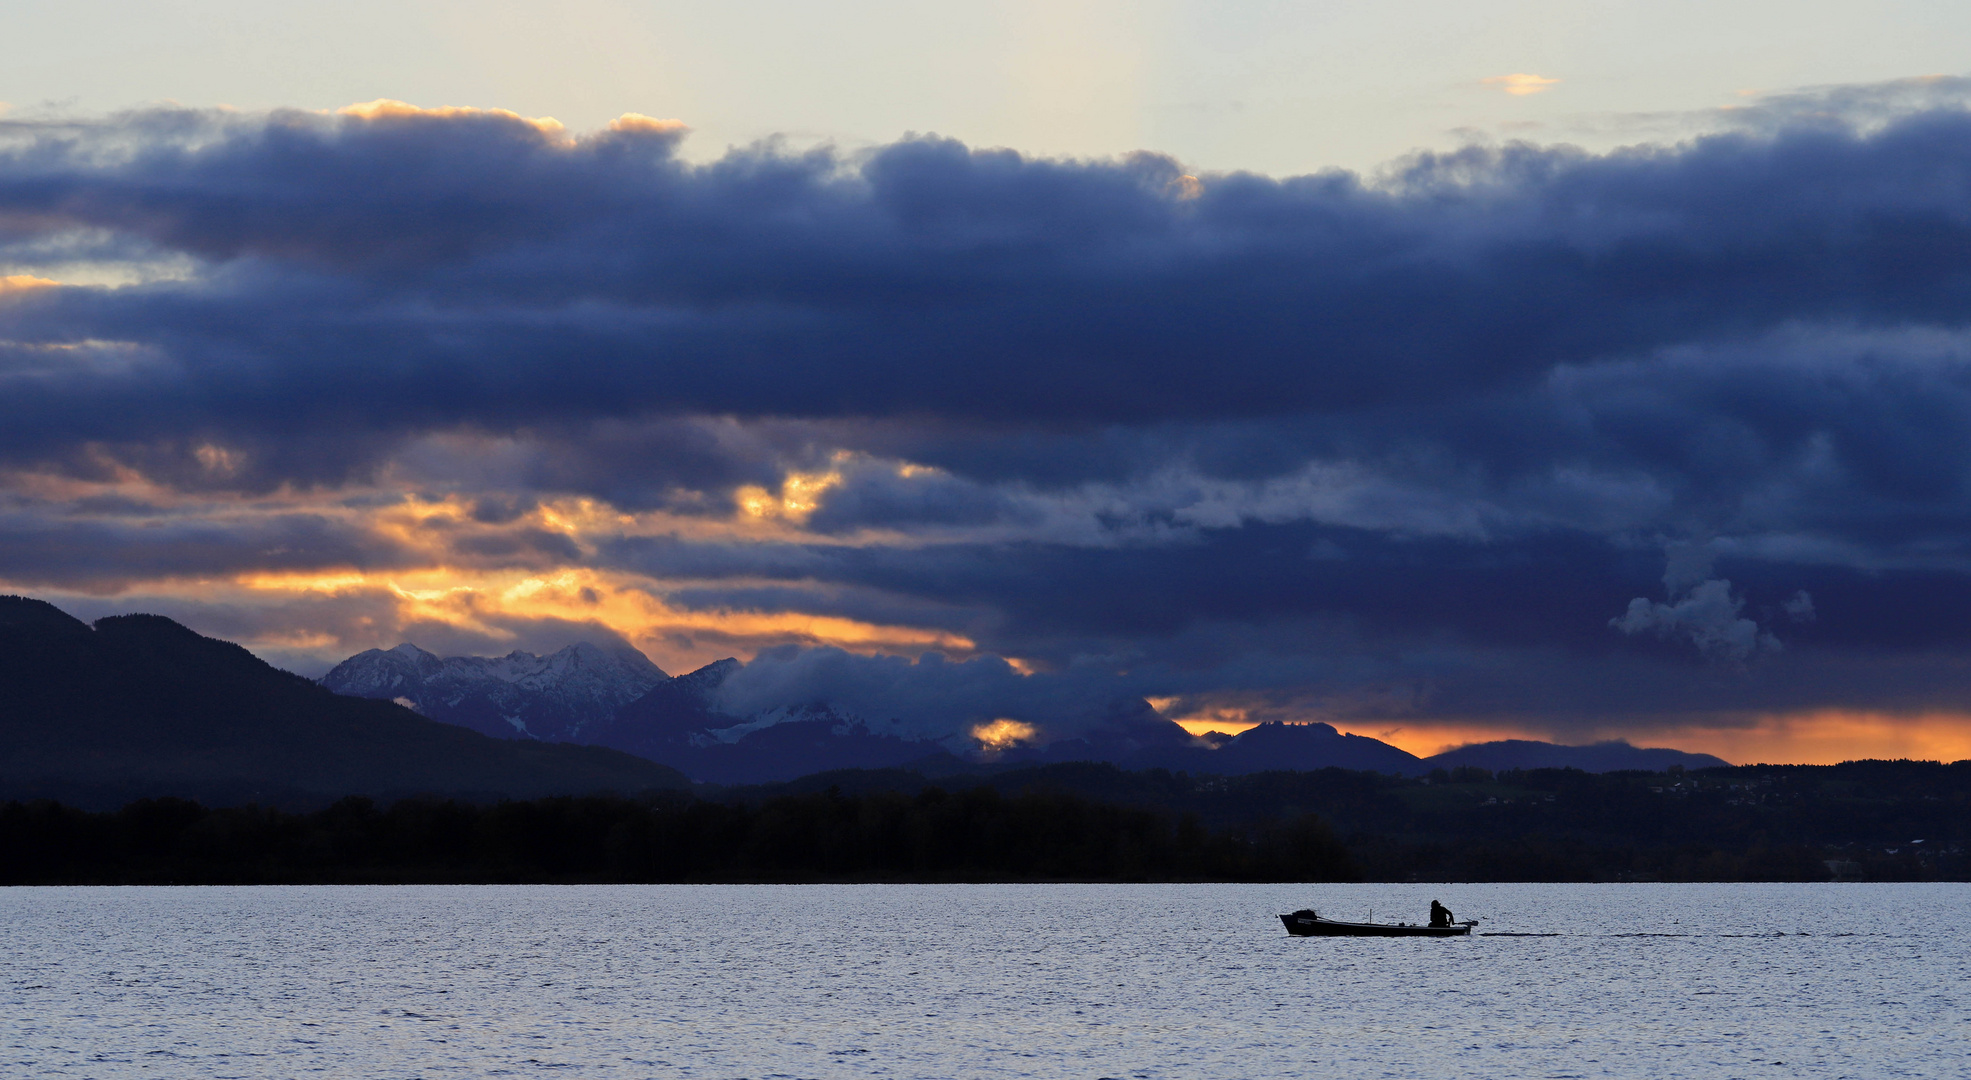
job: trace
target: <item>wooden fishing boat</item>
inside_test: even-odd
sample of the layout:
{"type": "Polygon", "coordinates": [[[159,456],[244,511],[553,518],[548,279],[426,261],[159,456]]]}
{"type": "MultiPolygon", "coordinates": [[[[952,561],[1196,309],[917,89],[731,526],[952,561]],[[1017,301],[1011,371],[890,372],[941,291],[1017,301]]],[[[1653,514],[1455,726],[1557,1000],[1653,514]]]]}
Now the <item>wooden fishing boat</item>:
{"type": "Polygon", "coordinates": [[[1322,917],[1308,908],[1293,913],[1279,915],[1289,934],[1297,936],[1332,936],[1447,937],[1468,935],[1476,921],[1467,921],[1446,926],[1345,922],[1322,917]]]}

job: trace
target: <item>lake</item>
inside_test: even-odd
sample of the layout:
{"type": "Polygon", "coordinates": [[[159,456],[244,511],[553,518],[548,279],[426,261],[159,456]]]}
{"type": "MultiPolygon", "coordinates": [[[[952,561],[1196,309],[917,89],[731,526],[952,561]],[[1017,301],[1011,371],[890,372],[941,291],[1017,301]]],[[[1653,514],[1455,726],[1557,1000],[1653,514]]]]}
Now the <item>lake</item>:
{"type": "Polygon", "coordinates": [[[817,1077],[1875,1077],[1971,1076],[1971,948],[1956,927],[1971,900],[1971,885],[1491,885],[446,886],[441,887],[21,888],[0,890],[0,1073],[12,1077],[817,1077]],[[1298,939],[1285,934],[1275,914],[1311,905],[1336,918],[1421,921],[1434,897],[1490,935],[1459,939],[1298,939]]]}

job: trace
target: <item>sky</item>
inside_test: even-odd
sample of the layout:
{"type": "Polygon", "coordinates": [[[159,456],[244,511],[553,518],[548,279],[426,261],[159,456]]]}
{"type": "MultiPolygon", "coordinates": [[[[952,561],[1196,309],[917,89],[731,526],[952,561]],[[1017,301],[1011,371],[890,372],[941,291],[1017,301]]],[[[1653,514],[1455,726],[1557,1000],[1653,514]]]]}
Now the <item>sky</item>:
{"type": "Polygon", "coordinates": [[[156,610],[310,676],[357,651],[409,641],[447,655],[626,640],[675,673],[730,655],[750,662],[734,691],[761,709],[825,698],[934,725],[1007,719],[1059,733],[1137,697],[1196,729],[1315,719],[1424,753],[1478,738],[1628,739],[1756,762],[1971,756],[1971,475],[1971,83],[1955,65],[1971,10],[1939,3],[834,4],[94,4],[17,4],[0,55],[0,585],[87,616],[156,610]]]}

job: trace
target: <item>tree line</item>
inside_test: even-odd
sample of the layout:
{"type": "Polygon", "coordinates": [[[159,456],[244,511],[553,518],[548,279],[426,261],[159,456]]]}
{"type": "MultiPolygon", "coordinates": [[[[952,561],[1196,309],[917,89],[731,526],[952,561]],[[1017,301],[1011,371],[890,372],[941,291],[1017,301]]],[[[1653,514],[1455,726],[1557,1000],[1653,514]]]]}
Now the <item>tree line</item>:
{"type": "Polygon", "coordinates": [[[1674,881],[1971,880],[1971,764],[1904,761],[1817,766],[1751,766],[1695,772],[1589,774],[1574,770],[1451,770],[1416,778],[1332,769],[1222,777],[1074,762],[933,779],[905,770],[849,770],[763,787],[497,802],[350,798],[308,813],[247,805],[214,809],[179,799],[147,799],[97,814],[46,801],[0,804],[0,883],[211,883],[1031,881],[1674,881]]]}
{"type": "MultiPolygon", "coordinates": [[[[1857,761],[1834,765],[1753,765],[1696,771],[1588,773],[1572,769],[1447,769],[1417,778],[1335,768],[1219,776],[1075,763],[1008,769],[974,779],[1009,793],[1040,786],[1063,788],[1103,802],[1156,808],[1171,815],[1194,815],[1208,829],[1235,829],[1312,812],[1335,831],[1364,881],[1884,881],[1971,880],[1971,762],[1857,761]]],[[[894,769],[825,774],[734,793],[757,798],[836,785],[847,790],[913,790],[941,782],[894,769]]]]}
{"type": "Polygon", "coordinates": [[[1360,878],[1354,862],[1326,824],[1310,813],[1236,829],[1207,829],[1193,816],[1098,802],[1070,792],[1039,790],[1009,795],[980,787],[846,795],[837,790],[726,803],[687,796],[550,798],[489,804],[412,798],[385,805],[357,796],[307,814],[253,806],[210,808],[182,799],[146,799],[112,812],[87,812],[46,801],[0,806],[0,882],[7,884],[243,884],[1097,881],[1346,881],[1360,878]]]}

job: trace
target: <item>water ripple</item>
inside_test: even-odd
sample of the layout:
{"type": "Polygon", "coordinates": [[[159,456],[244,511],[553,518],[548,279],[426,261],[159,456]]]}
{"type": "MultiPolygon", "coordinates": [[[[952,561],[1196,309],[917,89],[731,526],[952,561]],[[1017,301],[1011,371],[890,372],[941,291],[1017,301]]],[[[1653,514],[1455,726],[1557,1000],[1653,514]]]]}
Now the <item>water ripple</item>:
{"type": "Polygon", "coordinates": [[[10,1077],[557,1076],[644,1078],[895,1077],[1526,1077],[1935,1076],[1971,1074],[1971,951],[1942,914],[1965,909],[1967,885],[874,886],[0,889],[8,943],[0,953],[0,1070],[10,1077]],[[1275,911],[1420,912],[1434,895],[1489,929],[1462,939],[1294,939],[1282,933],[1275,911]]]}

